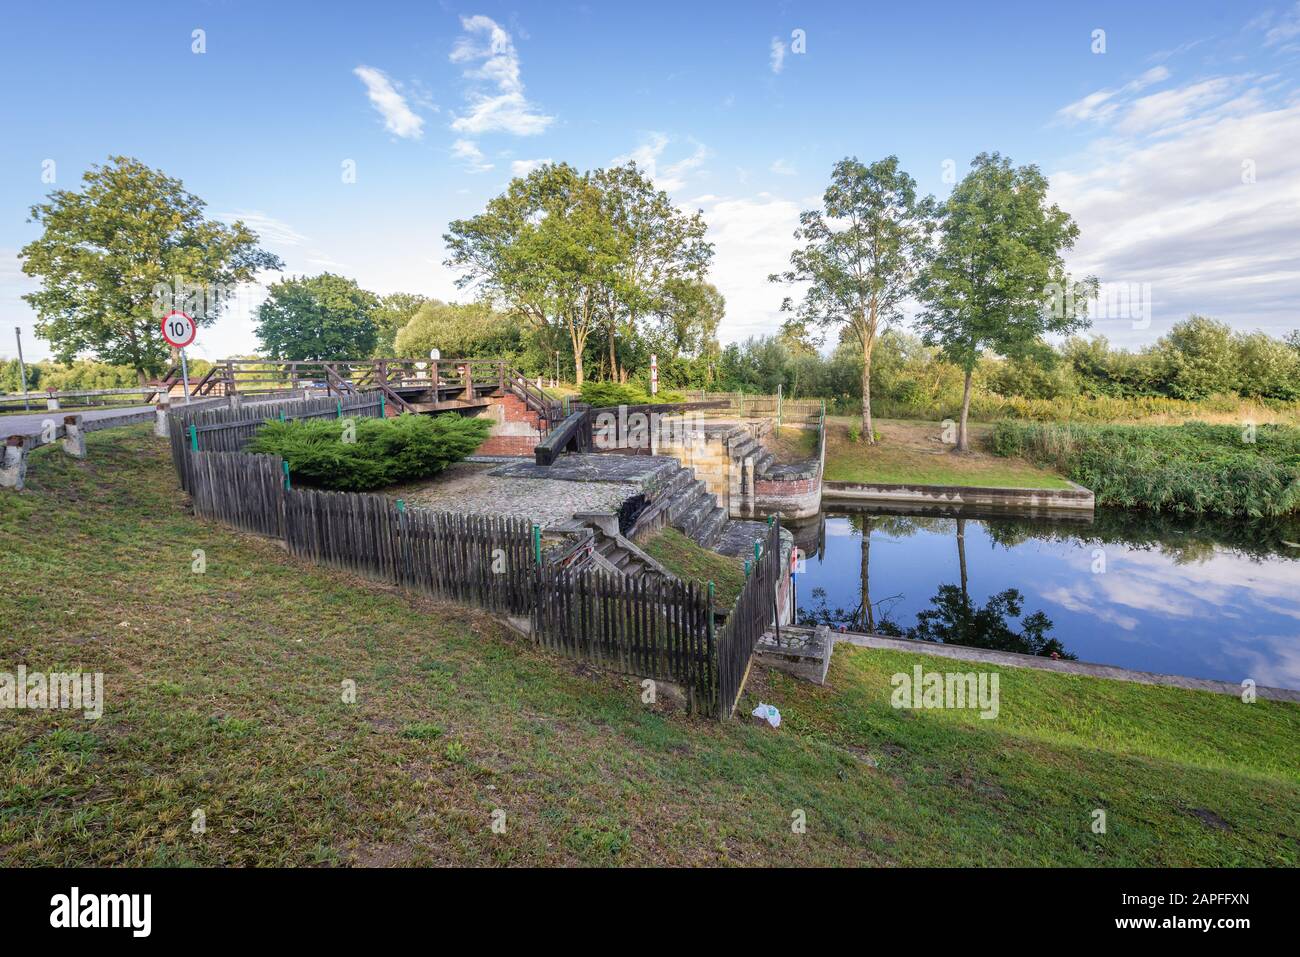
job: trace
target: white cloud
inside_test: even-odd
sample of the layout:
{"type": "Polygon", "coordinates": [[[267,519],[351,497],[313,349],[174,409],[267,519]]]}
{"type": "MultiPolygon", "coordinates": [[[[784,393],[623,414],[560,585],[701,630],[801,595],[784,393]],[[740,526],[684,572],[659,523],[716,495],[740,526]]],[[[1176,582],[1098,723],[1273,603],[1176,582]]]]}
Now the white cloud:
{"type": "Polygon", "coordinates": [[[283,247],[296,247],[308,242],[308,238],[284,221],[258,211],[237,210],[233,212],[217,213],[216,218],[224,223],[232,224],[236,221],[241,221],[256,233],[264,245],[283,247]]]}
{"type": "Polygon", "coordinates": [[[1300,1],[1289,12],[1282,15],[1276,24],[1267,30],[1264,41],[1266,46],[1283,46],[1283,49],[1292,49],[1288,41],[1300,36],[1300,1]]]}
{"type": "Polygon", "coordinates": [[[777,175],[788,176],[792,176],[797,175],[797,170],[791,166],[783,158],[779,158],[773,162],[769,168],[770,172],[777,175]]]}
{"type": "Polygon", "coordinates": [[[614,158],[611,162],[616,166],[632,161],[662,190],[673,192],[685,186],[691,173],[699,168],[712,154],[708,147],[693,140],[689,140],[694,146],[693,152],[681,159],[666,165],[660,171],[660,161],[674,138],[664,133],[653,131],[646,135],[641,144],[629,152],[614,158]]]}
{"type": "Polygon", "coordinates": [[[494,93],[486,93],[479,89],[470,89],[466,95],[470,112],[454,119],[450,127],[457,132],[475,135],[497,131],[523,136],[541,134],[552,124],[555,118],[538,112],[526,98],[520,72],[518,57],[509,34],[494,21],[486,16],[478,15],[471,17],[462,17],[461,22],[466,35],[459,38],[450,55],[451,62],[466,64],[482,63],[475,67],[467,67],[463,75],[469,80],[496,88],[494,93]]]}
{"type": "Polygon", "coordinates": [[[452,146],[452,154],[454,158],[462,162],[469,171],[475,173],[485,172],[493,169],[493,164],[487,162],[483,154],[475,142],[464,139],[457,139],[452,146]]]}
{"type": "Polygon", "coordinates": [[[1098,121],[1108,119],[1120,108],[1120,97],[1134,94],[1149,86],[1169,78],[1170,72],[1165,66],[1157,66],[1148,70],[1134,80],[1117,89],[1103,89],[1090,94],[1058,110],[1058,118],[1071,122],[1098,121]]]}
{"type": "Polygon", "coordinates": [[[358,76],[366,87],[368,97],[375,108],[384,118],[386,129],[400,137],[419,139],[422,135],[423,119],[413,112],[408,105],[405,98],[383,72],[377,69],[362,65],[354,69],[354,74],[358,76]]]}
{"type": "Polygon", "coordinates": [[[763,193],[753,197],[700,196],[693,199],[691,205],[701,208],[709,228],[708,237],[716,248],[710,278],[726,298],[726,311],[719,337],[725,342],[737,341],[754,335],[775,333],[783,319],[780,309],[781,300],[788,295],[798,298],[800,289],[767,282],[768,275],[788,268],[790,253],[794,245],[793,233],[797,226],[800,208],[794,201],[763,193]]]}
{"type": "Polygon", "coordinates": [[[770,42],[770,68],[773,74],[780,74],[783,70],[786,50],[784,42],[781,38],[774,36],[770,42]]]}
{"type": "Polygon", "coordinates": [[[1154,340],[1191,312],[1205,313],[1241,328],[1262,329],[1277,335],[1296,326],[1295,302],[1300,291],[1300,145],[1300,102],[1296,90],[1267,85],[1252,74],[1204,79],[1142,97],[1116,96],[1106,111],[1093,110],[1090,116],[1101,130],[1081,154],[1051,173],[1052,199],[1075,217],[1081,234],[1068,262],[1077,274],[1097,276],[1104,283],[1150,284],[1151,324],[1145,328],[1123,319],[1095,320],[1093,330],[1129,347],[1154,340]]]}
{"type": "Polygon", "coordinates": [[[525,177],[537,168],[554,162],[553,158],[547,157],[546,158],[528,159],[524,159],[512,161],[511,166],[511,172],[514,177],[525,177]]]}

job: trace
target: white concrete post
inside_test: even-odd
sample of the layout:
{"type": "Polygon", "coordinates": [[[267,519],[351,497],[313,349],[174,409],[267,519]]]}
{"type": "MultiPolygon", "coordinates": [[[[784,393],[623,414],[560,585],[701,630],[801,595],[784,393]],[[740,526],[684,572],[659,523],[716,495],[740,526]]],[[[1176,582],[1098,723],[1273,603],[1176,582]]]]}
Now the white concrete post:
{"type": "Polygon", "coordinates": [[[58,398],[50,395],[47,399],[47,411],[54,411],[59,410],[60,407],[58,398]]]}
{"type": "Polygon", "coordinates": [[[77,458],[84,458],[86,454],[86,443],[85,434],[82,428],[83,415],[78,414],[64,417],[64,437],[62,441],[63,449],[65,453],[77,458]]]}
{"type": "Polygon", "coordinates": [[[28,437],[15,435],[7,438],[3,451],[3,460],[0,466],[0,488],[8,487],[17,490],[23,490],[27,465],[28,437]]]}
{"type": "Polygon", "coordinates": [[[154,426],[154,433],[156,437],[166,438],[169,434],[168,418],[169,406],[168,402],[165,398],[156,404],[155,409],[156,416],[154,426]]]}

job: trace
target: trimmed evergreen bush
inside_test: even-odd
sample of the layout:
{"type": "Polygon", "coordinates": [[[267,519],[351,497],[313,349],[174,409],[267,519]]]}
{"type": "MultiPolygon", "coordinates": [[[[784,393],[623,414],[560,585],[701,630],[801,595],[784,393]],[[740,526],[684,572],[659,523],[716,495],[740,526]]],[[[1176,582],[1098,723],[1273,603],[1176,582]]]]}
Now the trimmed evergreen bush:
{"type": "Polygon", "coordinates": [[[636,405],[675,403],[685,401],[680,394],[671,392],[661,392],[653,397],[639,385],[608,382],[586,381],[581,388],[582,400],[596,408],[610,408],[625,405],[631,406],[636,405]]]}
{"type": "Polygon", "coordinates": [[[486,439],[491,425],[488,419],[462,417],[451,413],[436,416],[406,415],[386,419],[360,418],[349,420],[355,425],[355,441],[346,441],[345,419],[312,419],[265,423],[246,448],[249,452],[281,455],[289,465],[291,478],[306,485],[334,490],[363,491],[435,475],[471,453],[486,439]]]}

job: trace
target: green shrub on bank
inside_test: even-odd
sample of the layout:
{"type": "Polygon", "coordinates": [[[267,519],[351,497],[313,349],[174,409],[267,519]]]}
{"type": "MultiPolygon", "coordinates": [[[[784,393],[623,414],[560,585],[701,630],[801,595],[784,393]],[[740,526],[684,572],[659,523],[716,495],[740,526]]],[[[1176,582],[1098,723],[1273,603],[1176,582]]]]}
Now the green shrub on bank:
{"type": "Polygon", "coordinates": [[[473,452],[486,438],[491,425],[487,419],[465,418],[451,413],[437,416],[403,415],[394,418],[316,419],[265,423],[247,447],[249,452],[281,455],[288,463],[292,478],[307,485],[334,490],[361,491],[432,476],[473,452]],[[354,436],[345,431],[350,421],[356,427],[354,436]]]}
{"type": "Polygon", "coordinates": [[[662,392],[653,397],[639,385],[610,382],[586,381],[581,388],[581,396],[583,401],[596,408],[653,404],[676,403],[684,401],[684,397],[680,393],[662,392]]]}
{"type": "Polygon", "coordinates": [[[1179,426],[1101,426],[1085,424],[1049,424],[1003,421],[994,426],[993,443],[998,455],[1020,457],[1058,471],[1095,492],[1097,504],[1183,512],[1258,516],[1286,514],[1300,509],[1300,428],[1266,425],[1253,428],[1192,423],[1179,426]]]}

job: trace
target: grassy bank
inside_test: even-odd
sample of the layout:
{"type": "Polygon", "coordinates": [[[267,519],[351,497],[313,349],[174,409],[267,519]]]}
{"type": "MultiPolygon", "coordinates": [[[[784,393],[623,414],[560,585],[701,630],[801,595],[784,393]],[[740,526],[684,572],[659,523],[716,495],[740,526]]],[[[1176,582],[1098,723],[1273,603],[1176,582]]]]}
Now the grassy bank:
{"type": "Polygon", "coordinates": [[[715,604],[728,608],[732,607],[744,584],[745,578],[743,560],[725,556],[697,544],[690,538],[673,528],[665,526],[640,545],[654,559],[679,578],[704,582],[713,581],[715,588],[715,604]]]}
{"type": "Polygon", "coordinates": [[[0,712],[0,865],[373,864],[891,865],[904,864],[1297,864],[1300,827],[1300,707],[1002,668],[1001,717],[890,709],[887,676],[919,662],[942,669],[940,658],[840,649],[826,689],[756,672],[740,708],[750,711],[760,696],[783,709],[781,730],[692,720],[664,700],[647,708],[638,682],[543,653],[486,615],[420,599],[289,557],[277,544],[196,520],[185,511],[161,442],[142,427],[91,433],[84,462],[47,448],[33,454],[26,492],[0,494],[0,669],[85,670],[105,673],[106,712],[97,722],[61,710],[0,712]],[[1092,810],[1107,809],[1108,834],[1091,833],[1092,810]],[[489,829],[494,809],[507,812],[505,834],[489,829]],[[807,813],[807,833],[791,833],[794,810],[807,813]],[[340,700],[344,680],[356,681],[356,704],[340,700]],[[195,809],[206,812],[206,833],[191,833],[195,809]],[[192,571],[196,548],[205,550],[206,572],[192,571]]]}
{"type": "MultiPolygon", "coordinates": [[[[1215,396],[1196,401],[1157,397],[1112,397],[1074,396],[1046,399],[1005,396],[977,389],[972,399],[970,414],[975,421],[988,422],[1006,419],[1046,422],[1072,422],[1146,424],[1180,424],[1192,421],[1231,424],[1243,422],[1300,425],[1300,402],[1266,399],[1246,399],[1233,395],[1215,396]]],[[[922,395],[912,402],[873,397],[873,413],[889,418],[941,421],[946,418],[957,419],[960,414],[960,393],[958,389],[951,397],[938,401],[922,395]]],[[[834,413],[849,413],[860,408],[860,399],[833,402],[834,413]]]]}
{"type": "Polygon", "coordinates": [[[992,444],[999,454],[1022,458],[1062,472],[1095,492],[1097,504],[1183,512],[1257,516],[1286,514],[1300,508],[1300,428],[1263,425],[1249,431],[1241,426],[1218,426],[1196,423],[1176,427],[1056,425],[1005,422],[996,424],[992,444]]]}
{"type": "Polygon", "coordinates": [[[836,417],[828,420],[827,447],[824,480],[832,481],[1027,488],[1069,488],[1069,483],[1053,472],[1025,461],[995,456],[988,451],[989,426],[971,426],[972,451],[965,455],[954,454],[952,446],[942,442],[939,423],[889,420],[875,420],[879,440],[874,444],[853,441],[849,430],[858,423],[855,419],[836,417]]]}

